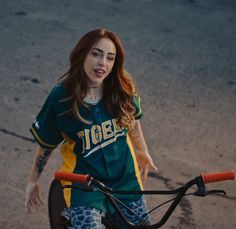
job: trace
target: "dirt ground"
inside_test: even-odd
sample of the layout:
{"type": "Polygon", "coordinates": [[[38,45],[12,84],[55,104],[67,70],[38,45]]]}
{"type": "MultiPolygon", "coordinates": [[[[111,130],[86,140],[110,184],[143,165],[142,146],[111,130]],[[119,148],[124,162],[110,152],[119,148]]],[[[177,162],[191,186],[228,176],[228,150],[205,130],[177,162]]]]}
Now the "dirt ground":
{"type": "MultiPolygon", "coordinates": [[[[47,94],[58,78],[67,70],[69,54],[80,36],[93,29],[103,27],[114,31],[119,35],[126,49],[126,67],[135,77],[142,98],[143,114],[142,125],[149,150],[159,168],[159,174],[150,173],[146,189],[173,189],[203,172],[212,172],[231,169],[235,169],[236,157],[236,8],[236,0],[141,0],[137,1],[127,0],[96,0],[92,1],[78,0],[52,0],[32,1],[0,0],[0,62],[1,72],[0,88],[2,95],[0,99],[0,174],[1,192],[0,228],[11,228],[42,229],[49,228],[47,212],[47,196],[50,183],[56,170],[60,165],[59,149],[55,151],[46,168],[41,180],[43,194],[46,206],[36,214],[28,215],[24,208],[24,194],[27,178],[33,158],[35,145],[30,134],[29,129],[47,94]]],[[[236,225],[236,181],[229,181],[209,185],[209,188],[225,189],[228,196],[211,196],[204,198],[186,198],[164,227],[168,229],[178,228],[211,229],[234,229],[236,225]]],[[[150,207],[164,198],[148,197],[150,207]]]]}

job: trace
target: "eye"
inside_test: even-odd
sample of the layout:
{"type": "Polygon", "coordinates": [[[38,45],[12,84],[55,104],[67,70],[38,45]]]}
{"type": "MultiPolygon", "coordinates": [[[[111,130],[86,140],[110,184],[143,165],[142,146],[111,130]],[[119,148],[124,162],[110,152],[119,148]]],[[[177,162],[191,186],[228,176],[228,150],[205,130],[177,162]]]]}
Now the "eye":
{"type": "Polygon", "coordinates": [[[100,57],[101,55],[101,53],[97,51],[93,51],[92,50],[91,55],[95,57],[100,57]]]}
{"type": "Polygon", "coordinates": [[[115,59],[115,57],[111,56],[107,56],[107,59],[110,61],[114,61],[115,59]]]}

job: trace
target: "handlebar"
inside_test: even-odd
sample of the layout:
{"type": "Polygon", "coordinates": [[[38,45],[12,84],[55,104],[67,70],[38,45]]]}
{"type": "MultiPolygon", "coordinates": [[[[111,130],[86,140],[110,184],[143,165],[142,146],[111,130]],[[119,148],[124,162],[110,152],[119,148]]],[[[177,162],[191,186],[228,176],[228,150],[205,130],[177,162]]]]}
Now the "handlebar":
{"type": "Polygon", "coordinates": [[[235,171],[231,170],[229,171],[227,171],[215,173],[201,174],[202,179],[205,184],[210,183],[222,181],[227,180],[234,180],[235,178],[235,171]]]}
{"type": "MultiPolygon", "coordinates": [[[[228,180],[234,180],[235,178],[235,171],[231,170],[227,171],[214,173],[211,173],[201,174],[202,179],[205,184],[210,183],[228,180]]],[[[64,180],[74,182],[78,182],[84,184],[88,182],[91,178],[89,175],[76,174],[62,171],[57,171],[55,174],[55,178],[58,180],[64,180]]]]}
{"type": "Polygon", "coordinates": [[[55,178],[58,180],[64,180],[74,182],[78,182],[84,184],[85,184],[89,181],[91,177],[88,175],[77,174],[61,171],[57,171],[55,174],[55,178]]]}
{"type": "MultiPolygon", "coordinates": [[[[200,176],[205,184],[223,181],[230,180],[234,180],[235,178],[235,171],[231,170],[227,171],[219,172],[215,173],[211,173],[201,174],[200,176]]],[[[57,171],[55,174],[55,178],[58,180],[64,180],[74,182],[78,182],[84,184],[88,183],[92,178],[87,174],[85,175],[81,174],[77,174],[61,171],[57,171]]]]}

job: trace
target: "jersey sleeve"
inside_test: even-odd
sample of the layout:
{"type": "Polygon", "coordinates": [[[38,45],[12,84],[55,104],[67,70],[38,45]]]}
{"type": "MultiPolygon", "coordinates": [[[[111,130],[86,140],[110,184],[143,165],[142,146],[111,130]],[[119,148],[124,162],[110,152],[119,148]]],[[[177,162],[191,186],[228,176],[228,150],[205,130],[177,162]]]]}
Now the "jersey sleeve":
{"type": "Polygon", "coordinates": [[[139,96],[138,95],[134,95],[136,96],[133,96],[133,101],[135,109],[135,113],[134,115],[135,119],[140,119],[142,116],[143,115],[141,105],[141,100],[139,96]]]}
{"type": "Polygon", "coordinates": [[[30,129],[31,132],[34,138],[39,145],[44,148],[53,150],[63,139],[61,132],[58,125],[58,119],[54,106],[52,91],[47,98],[43,106],[37,116],[30,129]]]}

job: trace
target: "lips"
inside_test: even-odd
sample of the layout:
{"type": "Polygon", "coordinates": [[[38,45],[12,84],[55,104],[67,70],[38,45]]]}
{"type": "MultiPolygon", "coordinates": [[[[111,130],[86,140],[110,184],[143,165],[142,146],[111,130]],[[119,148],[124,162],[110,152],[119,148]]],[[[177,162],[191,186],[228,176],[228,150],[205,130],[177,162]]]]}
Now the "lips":
{"type": "Polygon", "coordinates": [[[105,74],[105,70],[103,69],[98,68],[96,69],[95,70],[95,74],[98,76],[103,76],[105,74]]]}

